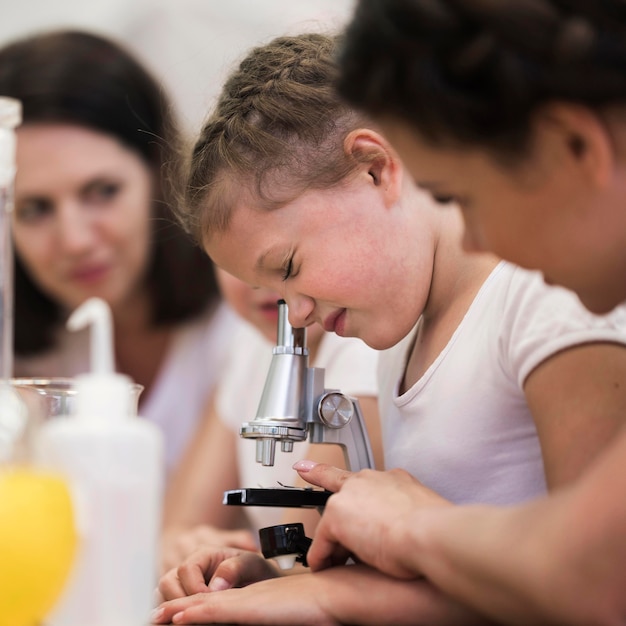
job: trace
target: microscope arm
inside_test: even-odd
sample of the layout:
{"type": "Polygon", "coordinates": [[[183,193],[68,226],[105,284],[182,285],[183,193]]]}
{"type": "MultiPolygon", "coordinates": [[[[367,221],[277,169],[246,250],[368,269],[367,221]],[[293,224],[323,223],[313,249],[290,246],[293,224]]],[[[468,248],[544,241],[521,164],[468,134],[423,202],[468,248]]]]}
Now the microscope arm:
{"type": "Polygon", "coordinates": [[[307,404],[311,411],[307,417],[310,443],[332,443],[342,446],[347,468],[352,471],[375,467],[370,441],[366,426],[358,400],[337,391],[324,389],[324,370],[320,368],[308,368],[307,375],[307,393],[314,397],[309,398],[307,404]]]}

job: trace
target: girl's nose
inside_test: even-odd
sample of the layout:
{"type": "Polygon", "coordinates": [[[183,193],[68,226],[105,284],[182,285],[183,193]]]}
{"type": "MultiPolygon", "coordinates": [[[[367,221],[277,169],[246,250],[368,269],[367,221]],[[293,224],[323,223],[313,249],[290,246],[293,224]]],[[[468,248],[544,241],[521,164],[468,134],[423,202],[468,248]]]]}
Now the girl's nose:
{"type": "Polygon", "coordinates": [[[287,303],[289,311],[289,323],[295,328],[300,328],[308,326],[313,322],[312,315],[315,307],[315,303],[313,299],[307,296],[299,294],[285,294],[285,299],[287,303]]]}

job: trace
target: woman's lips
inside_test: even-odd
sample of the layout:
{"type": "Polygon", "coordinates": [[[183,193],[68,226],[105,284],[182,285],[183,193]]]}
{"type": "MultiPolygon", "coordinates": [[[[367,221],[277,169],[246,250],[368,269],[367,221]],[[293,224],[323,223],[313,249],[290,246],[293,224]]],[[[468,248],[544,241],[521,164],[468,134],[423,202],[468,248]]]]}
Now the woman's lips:
{"type": "Polygon", "coordinates": [[[99,282],[105,278],[109,271],[109,266],[103,265],[80,268],[70,272],[70,280],[83,284],[91,284],[99,282]]]}
{"type": "Polygon", "coordinates": [[[346,309],[342,309],[335,312],[326,318],[323,325],[325,330],[328,332],[333,332],[338,335],[342,336],[344,332],[346,312],[346,309]]]}

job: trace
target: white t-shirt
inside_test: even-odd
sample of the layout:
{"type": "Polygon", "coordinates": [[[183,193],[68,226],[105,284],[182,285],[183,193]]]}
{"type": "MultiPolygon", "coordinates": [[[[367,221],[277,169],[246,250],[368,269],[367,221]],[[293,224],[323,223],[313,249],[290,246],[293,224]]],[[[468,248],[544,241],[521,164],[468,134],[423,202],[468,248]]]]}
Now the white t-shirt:
{"type": "MultiPolygon", "coordinates": [[[[204,410],[221,370],[230,346],[230,340],[240,322],[238,317],[223,303],[218,308],[182,325],[174,331],[170,347],[149,395],[142,399],[141,416],[158,425],[164,434],[166,472],[168,476],[179,461],[203,415],[204,410]]],[[[42,356],[16,358],[15,371],[20,377],[71,377],[89,371],[89,331],[73,333],[63,329],[59,335],[60,346],[42,356]]]]}
{"type": "Polygon", "coordinates": [[[523,392],[524,381],[537,365],[560,350],[583,343],[599,341],[626,343],[626,307],[620,307],[606,317],[595,316],[585,309],[574,294],[562,288],[547,286],[539,273],[526,271],[501,261],[486,280],[448,344],[420,379],[402,395],[397,394],[416,330],[399,344],[381,354],[379,365],[380,403],[386,468],[404,468],[426,485],[454,503],[481,502],[499,504],[516,503],[544,493],[546,489],[540,445],[535,425],[523,392]]]}
{"type": "MultiPolygon", "coordinates": [[[[221,419],[235,432],[238,439],[237,447],[240,488],[267,488],[280,487],[279,482],[285,485],[295,485],[297,474],[291,467],[296,461],[306,457],[309,441],[295,443],[293,452],[284,454],[277,445],[274,466],[267,467],[256,462],[256,440],[240,438],[239,431],[242,424],[255,418],[272,356],[273,345],[264,338],[253,326],[247,324],[239,329],[232,343],[229,361],[224,370],[217,392],[217,409],[221,419]]],[[[327,332],[322,338],[315,361],[309,365],[325,369],[325,388],[337,389],[351,396],[366,397],[377,397],[376,373],[378,353],[356,338],[342,338],[327,332]]],[[[284,509],[271,507],[245,507],[253,529],[279,524],[284,514],[284,509]]]]}

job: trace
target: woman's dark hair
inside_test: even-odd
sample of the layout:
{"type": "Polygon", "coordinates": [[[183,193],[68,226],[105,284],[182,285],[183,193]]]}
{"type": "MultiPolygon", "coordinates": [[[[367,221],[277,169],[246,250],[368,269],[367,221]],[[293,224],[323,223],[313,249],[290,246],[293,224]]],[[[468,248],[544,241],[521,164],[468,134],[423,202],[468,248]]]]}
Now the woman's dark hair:
{"type": "Polygon", "coordinates": [[[508,159],[522,158],[529,147],[531,117],[540,105],[554,100],[569,101],[597,108],[624,103],[626,99],[626,2],[617,0],[359,0],[355,14],[347,29],[339,61],[340,71],[338,90],[352,104],[379,118],[389,116],[399,117],[417,130],[424,139],[435,145],[480,146],[508,159]]]}
{"type": "MultiPolygon", "coordinates": [[[[173,196],[168,189],[176,187],[179,174],[180,138],[170,104],[159,84],[121,45],[92,33],[63,30],[35,35],[13,42],[0,50],[0,94],[21,100],[23,110],[23,124],[45,122],[78,125],[112,136],[140,155],[154,172],[156,182],[152,213],[152,257],[145,277],[152,301],[152,322],[156,325],[180,322],[199,313],[216,300],[219,292],[210,259],[178,225],[169,201],[173,196]]],[[[16,255],[15,262],[15,349],[18,354],[36,353],[53,345],[55,328],[63,321],[64,314],[60,307],[36,286],[16,255]]]]}

